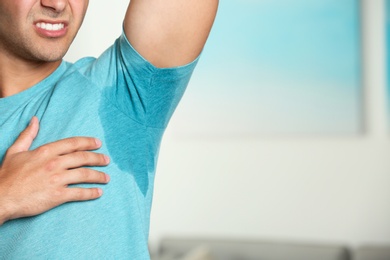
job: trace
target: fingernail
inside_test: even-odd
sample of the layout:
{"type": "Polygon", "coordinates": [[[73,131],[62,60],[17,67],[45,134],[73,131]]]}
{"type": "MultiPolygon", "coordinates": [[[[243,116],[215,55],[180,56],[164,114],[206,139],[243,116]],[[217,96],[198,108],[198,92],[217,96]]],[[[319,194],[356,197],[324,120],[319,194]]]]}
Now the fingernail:
{"type": "Polygon", "coordinates": [[[110,181],[110,177],[107,173],[105,176],[105,181],[108,183],[110,181]]]}
{"type": "Polygon", "coordinates": [[[35,116],[33,117],[32,117],[29,123],[29,126],[32,125],[35,120],[35,116]]]}
{"type": "Polygon", "coordinates": [[[98,192],[99,196],[102,196],[103,192],[103,190],[99,188],[98,187],[98,192]]]}
{"type": "Polygon", "coordinates": [[[106,155],[104,155],[104,159],[107,164],[110,162],[110,158],[106,155]]]}
{"type": "Polygon", "coordinates": [[[102,144],[101,140],[100,140],[96,138],[95,137],[95,141],[98,146],[101,146],[102,144]]]}

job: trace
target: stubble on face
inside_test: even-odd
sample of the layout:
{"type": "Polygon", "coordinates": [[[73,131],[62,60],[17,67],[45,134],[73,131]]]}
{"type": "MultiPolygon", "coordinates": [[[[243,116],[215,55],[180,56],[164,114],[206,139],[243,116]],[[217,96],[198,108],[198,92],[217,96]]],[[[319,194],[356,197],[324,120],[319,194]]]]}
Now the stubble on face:
{"type": "MultiPolygon", "coordinates": [[[[61,60],[67,52],[79,29],[84,18],[88,1],[82,1],[84,4],[83,8],[76,13],[77,17],[74,17],[70,10],[69,6],[62,12],[57,12],[49,8],[45,8],[37,4],[31,7],[25,15],[18,16],[17,12],[4,12],[4,10],[0,10],[0,15],[3,15],[3,19],[1,19],[2,25],[0,25],[0,44],[1,52],[6,55],[14,58],[32,62],[53,62],[61,60]],[[66,34],[61,37],[46,37],[38,34],[34,23],[41,20],[46,21],[62,21],[67,23],[66,34]]],[[[1,9],[5,6],[0,6],[1,9]]]]}

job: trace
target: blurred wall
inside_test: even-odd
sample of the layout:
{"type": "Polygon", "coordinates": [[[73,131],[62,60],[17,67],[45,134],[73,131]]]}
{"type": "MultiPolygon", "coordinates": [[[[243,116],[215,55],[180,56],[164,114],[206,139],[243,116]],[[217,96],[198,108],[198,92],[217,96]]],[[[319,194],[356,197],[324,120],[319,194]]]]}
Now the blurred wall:
{"type": "MultiPolygon", "coordinates": [[[[384,15],[384,0],[362,0],[363,57],[365,130],[363,134],[354,136],[292,137],[242,137],[213,139],[201,138],[180,138],[174,135],[175,125],[181,124],[176,119],[186,115],[174,116],[163,140],[156,180],[150,239],[155,245],[161,237],[168,235],[199,236],[212,236],[234,238],[271,239],[328,242],[340,242],[355,246],[364,243],[390,243],[390,141],[386,118],[386,95],[384,15]]],[[[116,0],[109,3],[105,1],[91,1],[85,24],[66,58],[71,61],[85,55],[98,56],[120,34],[122,19],[128,2],[116,0]],[[110,9],[114,10],[115,16],[105,11],[110,9]]],[[[183,102],[192,97],[185,95],[183,102]]],[[[181,113],[179,105],[177,114],[181,113]]],[[[190,88],[197,87],[190,84],[190,88]]]]}

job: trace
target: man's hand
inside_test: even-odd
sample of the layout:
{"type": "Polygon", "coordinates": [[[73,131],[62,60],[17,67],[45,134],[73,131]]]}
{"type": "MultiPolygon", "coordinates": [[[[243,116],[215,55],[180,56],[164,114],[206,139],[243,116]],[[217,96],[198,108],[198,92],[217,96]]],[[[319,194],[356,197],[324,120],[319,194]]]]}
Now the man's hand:
{"type": "Polygon", "coordinates": [[[30,125],[23,131],[15,142],[8,150],[0,167],[0,225],[6,221],[12,219],[36,215],[44,212],[61,204],[72,201],[79,201],[90,200],[98,198],[102,195],[102,190],[98,188],[83,188],[67,187],[71,184],[90,183],[97,183],[104,184],[109,181],[109,177],[104,173],[87,168],[81,168],[84,166],[106,166],[109,162],[108,157],[91,151],[100,147],[102,143],[97,139],[85,137],[75,137],[61,140],[48,144],[42,146],[34,150],[28,151],[31,145],[38,132],[39,126],[38,118],[34,117],[31,121],[30,125]]]}

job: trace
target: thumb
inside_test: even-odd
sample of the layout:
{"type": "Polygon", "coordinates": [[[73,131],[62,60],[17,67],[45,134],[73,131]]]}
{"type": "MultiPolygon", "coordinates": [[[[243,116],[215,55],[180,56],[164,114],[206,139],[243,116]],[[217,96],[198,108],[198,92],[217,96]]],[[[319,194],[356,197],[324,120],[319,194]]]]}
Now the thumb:
{"type": "Polygon", "coordinates": [[[38,119],[35,115],[31,120],[30,123],[25,130],[23,130],[12,146],[8,149],[7,154],[13,154],[21,152],[28,151],[33,141],[37,135],[39,130],[39,123],[38,119]]]}

